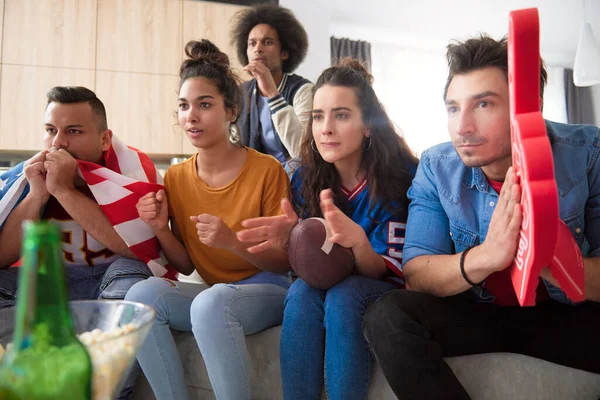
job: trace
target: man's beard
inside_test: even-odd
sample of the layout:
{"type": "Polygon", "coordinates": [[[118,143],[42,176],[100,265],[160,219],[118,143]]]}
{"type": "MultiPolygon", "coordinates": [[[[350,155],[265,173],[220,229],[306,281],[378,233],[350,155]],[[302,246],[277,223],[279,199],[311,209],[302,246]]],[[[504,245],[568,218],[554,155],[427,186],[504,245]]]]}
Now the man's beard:
{"type": "Polygon", "coordinates": [[[479,168],[487,166],[492,164],[498,161],[503,160],[509,157],[511,157],[511,153],[503,154],[496,156],[491,157],[484,159],[471,159],[473,152],[467,151],[462,154],[459,154],[464,164],[468,167],[479,168]]]}

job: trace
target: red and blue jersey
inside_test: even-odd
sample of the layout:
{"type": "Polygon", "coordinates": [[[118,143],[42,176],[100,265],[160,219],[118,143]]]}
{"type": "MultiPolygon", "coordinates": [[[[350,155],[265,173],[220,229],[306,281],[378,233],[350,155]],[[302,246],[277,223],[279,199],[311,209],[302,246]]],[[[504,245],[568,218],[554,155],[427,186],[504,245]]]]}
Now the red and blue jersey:
{"type": "MultiPolygon", "coordinates": [[[[54,197],[50,197],[43,214],[42,218],[46,220],[50,220],[59,226],[62,235],[61,244],[61,248],[65,265],[90,266],[110,264],[121,257],[110,250],[94,238],[77,223],[54,197]]],[[[77,189],[87,197],[93,200],[95,199],[87,185],[77,189]]]]}
{"type": "MultiPolygon", "coordinates": [[[[342,194],[346,197],[347,214],[354,222],[362,227],[366,234],[372,247],[376,253],[382,256],[388,268],[388,273],[382,278],[404,286],[404,281],[401,268],[407,217],[407,211],[396,209],[393,214],[385,205],[379,203],[372,207],[369,197],[368,183],[364,178],[353,190],[341,187],[342,194]]],[[[299,208],[302,203],[300,170],[296,170],[292,178],[292,194],[295,207],[299,208]]],[[[307,218],[312,216],[303,216],[307,218]]]]}

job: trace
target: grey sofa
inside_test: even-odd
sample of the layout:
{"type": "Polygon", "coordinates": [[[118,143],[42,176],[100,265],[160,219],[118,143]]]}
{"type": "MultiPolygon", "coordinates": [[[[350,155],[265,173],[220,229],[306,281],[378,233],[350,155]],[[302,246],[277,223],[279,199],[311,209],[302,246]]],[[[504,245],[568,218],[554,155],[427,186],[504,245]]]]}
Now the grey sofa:
{"type": "MultiPolygon", "coordinates": [[[[473,399],[498,400],[535,400],[596,400],[600,399],[600,375],[573,369],[518,354],[500,353],[449,358],[448,363],[473,399]]],[[[247,337],[248,350],[250,355],[252,375],[251,379],[253,399],[259,400],[282,400],[282,390],[279,363],[279,342],[281,327],[275,327],[247,337]]],[[[196,399],[215,399],[202,358],[192,334],[175,332],[176,341],[184,364],[185,378],[191,398],[196,399]]],[[[370,385],[368,399],[391,400],[395,398],[384,377],[380,368],[375,366],[370,385]]],[[[134,400],[149,400],[154,399],[153,393],[142,374],[136,383],[134,400]]]]}

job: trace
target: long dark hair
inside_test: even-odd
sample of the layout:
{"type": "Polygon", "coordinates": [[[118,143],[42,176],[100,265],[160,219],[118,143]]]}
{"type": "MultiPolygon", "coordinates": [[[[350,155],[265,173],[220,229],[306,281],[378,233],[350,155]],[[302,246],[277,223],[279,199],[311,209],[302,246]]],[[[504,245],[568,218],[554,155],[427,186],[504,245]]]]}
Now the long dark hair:
{"type": "MultiPolygon", "coordinates": [[[[370,131],[371,144],[363,149],[360,170],[365,171],[369,189],[370,213],[378,203],[394,215],[405,213],[408,203],[406,193],[411,183],[418,160],[411,151],[403,138],[399,135],[378,99],[372,87],[373,78],[357,60],[344,59],[336,66],[328,68],[320,75],[314,88],[313,93],[325,85],[347,87],[354,89],[364,124],[370,131]]],[[[313,150],[311,143],[313,141],[312,114],[301,147],[301,168],[300,172],[302,201],[299,212],[304,216],[322,216],[319,195],[322,189],[333,189],[335,204],[347,213],[348,207],[341,193],[340,179],[334,165],[325,161],[318,152],[313,150]]]]}
{"type": "MultiPolygon", "coordinates": [[[[180,68],[180,88],[187,79],[200,77],[204,77],[213,81],[224,100],[224,104],[226,108],[233,111],[236,116],[236,122],[243,106],[243,100],[241,90],[239,85],[241,81],[234,71],[231,68],[229,58],[226,54],[220,51],[213,43],[203,38],[201,41],[191,41],[186,44],[185,49],[185,53],[188,59],[184,60],[180,68]]],[[[241,139],[236,130],[232,130],[229,136],[230,143],[242,147],[241,139]]]]}

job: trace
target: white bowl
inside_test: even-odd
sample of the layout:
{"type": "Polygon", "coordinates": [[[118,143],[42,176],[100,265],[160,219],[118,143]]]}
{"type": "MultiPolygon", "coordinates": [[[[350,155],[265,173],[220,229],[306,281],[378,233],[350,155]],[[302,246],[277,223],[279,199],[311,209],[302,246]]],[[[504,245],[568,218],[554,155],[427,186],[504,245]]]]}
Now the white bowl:
{"type": "MultiPolygon", "coordinates": [[[[98,329],[106,333],[97,337],[101,341],[91,341],[82,339],[88,350],[92,361],[93,381],[93,400],[109,400],[115,398],[125,381],[138,350],[146,337],[156,316],[153,308],[139,303],[116,300],[91,300],[70,302],[71,311],[75,332],[81,334],[98,329]],[[111,337],[110,331],[121,331],[121,336],[111,337]]],[[[16,307],[0,310],[0,344],[6,348],[7,344],[12,342],[13,331],[16,307]]]]}

